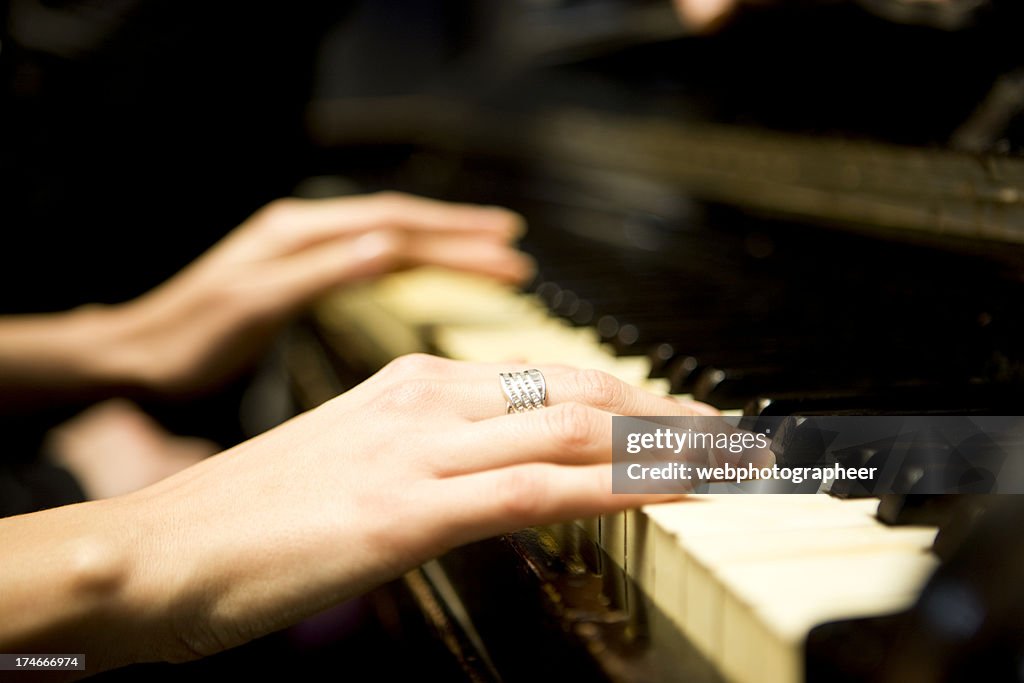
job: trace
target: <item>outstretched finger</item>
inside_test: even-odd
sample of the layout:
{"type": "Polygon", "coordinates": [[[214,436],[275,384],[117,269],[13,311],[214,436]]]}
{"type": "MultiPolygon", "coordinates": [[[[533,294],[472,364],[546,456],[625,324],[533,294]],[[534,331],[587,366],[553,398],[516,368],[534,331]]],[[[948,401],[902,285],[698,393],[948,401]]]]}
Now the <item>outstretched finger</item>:
{"type": "Polygon", "coordinates": [[[533,263],[526,255],[507,245],[479,240],[420,239],[413,235],[398,231],[379,231],[352,238],[338,239],[278,259],[272,268],[279,280],[277,284],[284,296],[305,301],[334,287],[422,264],[432,264],[484,275],[506,282],[520,282],[533,272],[533,263]]]}
{"type": "Polygon", "coordinates": [[[355,238],[335,241],[279,259],[271,263],[266,264],[259,283],[268,307],[275,309],[291,309],[303,305],[333,288],[346,283],[356,282],[387,273],[395,268],[395,253],[399,248],[390,236],[374,233],[355,238]]]}
{"type": "Polygon", "coordinates": [[[571,465],[587,465],[611,461],[612,443],[612,424],[611,415],[581,404],[567,403],[547,409],[503,416],[468,424],[450,435],[448,443],[450,452],[441,460],[431,465],[437,475],[447,477],[535,462],[543,462],[571,465]]]}
{"type": "Polygon", "coordinates": [[[437,483],[439,492],[447,503],[439,514],[447,535],[457,545],[525,527],[596,515],[652,503],[679,499],[685,494],[612,494],[612,468],[610,464],[571,466],[543,463],[531,463],[441,480],[437,483]]]}
{"type": "Polygon", "coordinates": [[[302,250],[329,240],[353,237],[380,230],[395,230],[468,236],[491,241],[508,242],[519,238],[525,231],[525,224],[521,216],[509,210],[499,207],[451,203],[400,193],[384,193],[313,200],[286,199],[267,206],[259,216],[258,223],[272,235],[278,253],[289,253],[302,250]]]}
{"type": "Polygon", "coordinates": [[[464,272],[485,275],[501,281],[514,284],[523,282],[535,272],[535,264],[530,257],[505,243],[462,235],[405,231],[398,257],[405,266],[436,266],[464,272]]]}

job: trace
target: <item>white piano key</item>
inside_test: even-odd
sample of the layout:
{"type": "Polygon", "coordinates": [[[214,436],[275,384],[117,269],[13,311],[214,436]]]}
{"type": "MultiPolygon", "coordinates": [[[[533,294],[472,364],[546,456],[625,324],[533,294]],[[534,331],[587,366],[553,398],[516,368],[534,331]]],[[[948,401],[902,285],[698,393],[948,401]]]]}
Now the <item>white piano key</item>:
{"type": "Polygon", "coordinates": [[[722,641],[718,662],[728,679],[744,683],[799,683],[803,677],[803,642],[811,628],[826,621],[892,613],[903,609],[911,603],[937,564],[937,559],[929,553],[904,549],[805,557],[732,566],[721,572],[727,587],[722,614],[722,641]]]}
{"type": "Polygon", "coordinates": [[[729,569],[738,566],[751,566],[758,563],[807,559],[820,556],[835,555],[885,553],[893,550],[915,554],[925,552],[934,540],[935,530],[916,528],[891,530],[879,525],[843,527],[810,533],[803,529],[795,531],[763,532],[730,536],[710,542],[692,543],[684,548],[687,553],[685,630],[701,648],[716,660],[724,660],[722,619],[726,597],[732,588],[727,582],[729,569]]]}
{"type": "Polygon", "coordinates": [[[714,549],[717,545],[762,535],[790,531],[812,534],[850,527],[869,527],[877,523],[856,510],[841,508],[828,496],[757,496],[765,500],[759,501],[752,496],[723,494],[716,496],[693,496],[690,500],[663,506],[658,521],[673,534],[682,552],[680,559],[685,580],[680,590],[683,608],[679,625],[695,645],[713,660],[717,660],[721,649],[720,634],[721,599],[718,593],[704,590],[710,581],[700,573],[702,569],[695,557],[701,548],[714,549]]]}
{"type": "Polygon", "coordinates": [[[652,537],[652,525],[647,514],[643,510],[637,509],[626,510],[626,567],[627,573],[649,596],[653,596],[654,576],[656,561],[654,555],[655,549],[652,537]]]}
{"type": "Polygon", "coordinates": [[[589,517],[576,520],[576,524],[581,527],[588,538],[596,543],[600,543],[599,528],[599,519],[596,517],[589,517]]]}
{"type": "Polygon", "coordinates": [[[626,516],[624,512],[619,512],[602,515],[600,530],[601,538],[600,543],[607,554],[621,569],[625,570],[627,562],[626,557],[626,516]]]}
{"type": "Polygon", "coordinates": [[[416,326],[451,325],[463,325],[482,326],[500,324],[529,324],[540,320],[551,319],[546,309],[536,298],[522,294],[511,287],[477,275],[431,268],[423,268],[393,275],[383,279],[372,290],[372,296],[379,305],[416,326]]]}
{"type": "Polygon", "coordinates": [[[678,629],[682,631],[684,615],[683,593],[684,575],[683,549],[677,543],[675,537],[665,524],[661,524],[659,506],[648,506],[643,510],[649,519],[650,536],[653,547],[653,553],[656,563],[653,567],[653,587],[646,590],[657,606],[678,629]]]}

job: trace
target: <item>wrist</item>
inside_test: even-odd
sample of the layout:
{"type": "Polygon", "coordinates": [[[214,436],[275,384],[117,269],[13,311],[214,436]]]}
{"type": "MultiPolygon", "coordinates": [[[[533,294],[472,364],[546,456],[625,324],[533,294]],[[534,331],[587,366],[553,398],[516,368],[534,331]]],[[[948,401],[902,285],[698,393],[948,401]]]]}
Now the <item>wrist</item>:
{"type": "Polygon", "coordinates": [[[69,313],[70,319],[66,328],[69,338],[89,340],[76,346],[77,373],[89,384],[120,389],[132,392],[151,389],[152,355],[137,328],[135,302],[116,305],[89,305],[74,309],[69,313]]]}
{"type": "Polygon", "coordinates": [[[6,651],[83,653],[92,673],[161,657],[155,645],[164,641],[165,621],[150,587],[148,545],[140,527],[125,523],[129,498],[91,502],[0,520],[0,537],[13,559],[0,568],[5,591],[0,594],[0,611],[6,615],[0,627],[0,647],[6,651]]]}
{"type": "Polygon", "coordinates": [[[79,541],[71,574],[80,604],[91,605],[92,624],[75,632],[89,635],[82,647],[88,647],[87,660],[104,670],[136,663],[191,661],[202,655],[193,645],[192,629],[197,628],[194,617],[203,594],[203,577],[198,574],[196,558],[204,555],[200,547],[190,547],[182,536],[180,511],[156,494],[144,489],[133,494],[89,503],[91,519],[89,525],[94,532],[79,541]]]}

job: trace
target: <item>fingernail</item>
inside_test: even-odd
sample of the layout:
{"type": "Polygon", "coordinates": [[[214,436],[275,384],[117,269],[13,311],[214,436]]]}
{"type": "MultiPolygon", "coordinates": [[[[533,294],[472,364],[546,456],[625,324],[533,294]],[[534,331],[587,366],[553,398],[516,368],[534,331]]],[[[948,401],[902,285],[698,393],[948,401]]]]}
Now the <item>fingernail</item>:
{"type": "Polygon", "coordinates": [[[379,257],[387,253],[393,249],[394,243],[394,237],[389,233],[382,231],[374,231],[363,235],[356,239],[353,245],[353,252],[356,257],[365,260],[371,260],[379,257]]]}
{"type": "Polygon", "coordinates": [[[500,227],[508,232],[513,238],[517,239],[525,235],[527,228],[525,219],[519,214],[511,210],[504,207],[493,205],[489,205],[481,208],[495,218],[493,219],[498,222],[500,227]]]}
{"type": "Polygon", "coordinates": [[[537,262],[529,255],[524,253],[520,253],[520,258],[522,269],[521,281],[525,281],[533,277],[537,271],[537,262]]]}

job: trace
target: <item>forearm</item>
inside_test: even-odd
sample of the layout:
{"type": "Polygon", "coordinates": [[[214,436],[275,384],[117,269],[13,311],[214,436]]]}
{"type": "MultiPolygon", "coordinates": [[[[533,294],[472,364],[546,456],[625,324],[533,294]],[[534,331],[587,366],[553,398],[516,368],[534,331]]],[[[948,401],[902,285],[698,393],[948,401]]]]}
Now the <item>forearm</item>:
{"type": "Polygon", "coordinates": [[[136,529],[125,523],[124,501],[86,503],[0,520],[0,547],[4,548],[0,568],[0,653],[80,653],[86,656],[87,672],[93,673],[137,659],[142,645],[125,616],[139,611],[133,606],[134,581],[140,570],[139,551],[144,544],[136,529]]]}
{"type": "Polygon", "coordinates": [[[270,439],[256,439],[197,465],[136,494],[0,520],[0,652],[84,653],[89,674],[134,662],[188,660],[220,651],[280,628],[389,578],[376,555],[382,551],[369,541],[380,530],[348,501],[324,500],[322,520],[292,511],[300,497],[289,482],[296,474],[285,465],[267,467],[283,452],[273,434],[270,439]]]}
{"type": "MultiPolygon", "coordinates": [[[[233,557],[223,564],[216,561],[219,554],[218,526],[203,518],[211,501],[197,500],[188,481],[200,474],[198,469],[133,495],[69,506],[0,520],[0,653],[71,653],[84,655],[87,675],[137,662],[192,660],[201,654],[196,645],[209,630],[204,623],[216,609],[231,568],[247,571],[244,557],[233,557]],[[182,496],[172,492],[182,486],[182,496]]],[[[43,680],[67,680],[79,674],[70,673],[43,680]]],[[[251,556],[259,556],[258,548],[250,548],[251,556]]]]}
{"type": "Polygon", "coordinates": [[[98,398],[132,389],[139,384],[134,368],[142,364],[137,349],[130,349],[125,342],[125,324],[116,307],[91,306],[62,313],[18,316],[0,318],[0,410],[32,408],[42,403],[63,399],[98,398]]]}

